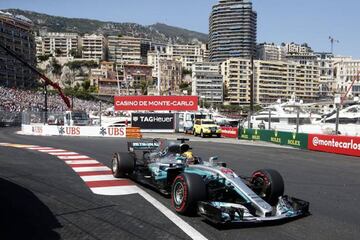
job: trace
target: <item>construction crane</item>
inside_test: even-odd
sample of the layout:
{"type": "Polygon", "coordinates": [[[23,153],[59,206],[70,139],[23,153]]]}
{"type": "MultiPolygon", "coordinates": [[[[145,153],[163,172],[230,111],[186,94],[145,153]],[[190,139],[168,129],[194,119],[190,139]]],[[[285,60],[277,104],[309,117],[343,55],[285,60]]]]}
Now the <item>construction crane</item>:
{"type": "Polygon", "coordinates": [[[329,39],[331,43],[331,52],[333,55],[334,43],[340,43],[339,40],[337,40],[334,38],[330,36],[329,35],[329,39]]]}

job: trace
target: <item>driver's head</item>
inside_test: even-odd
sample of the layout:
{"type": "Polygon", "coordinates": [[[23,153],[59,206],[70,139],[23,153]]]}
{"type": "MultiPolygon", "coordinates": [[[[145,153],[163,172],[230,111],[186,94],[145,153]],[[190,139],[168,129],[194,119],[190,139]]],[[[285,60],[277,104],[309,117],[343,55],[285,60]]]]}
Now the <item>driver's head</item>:
{"type": "Polygon", "coordinates": [[[185,157],[186,157],[187,164],[190,164],[191,165],[195,163],[195,160],[192,152],[190,151],[186,151],[188,152],[184,152],[183,155],[185,157]]]}

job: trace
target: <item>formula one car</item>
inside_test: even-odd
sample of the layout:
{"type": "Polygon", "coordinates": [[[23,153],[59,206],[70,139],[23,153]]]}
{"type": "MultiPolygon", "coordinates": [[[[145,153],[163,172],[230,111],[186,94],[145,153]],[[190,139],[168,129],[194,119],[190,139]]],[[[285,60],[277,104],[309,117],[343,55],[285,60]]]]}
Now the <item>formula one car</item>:
{"type": "Polygon", "coordinates": [[[114,154],[112,160],[112,171],[114,176],[118,178],[129,178],[139,183],[150,187],[171,198],[172,205],[176,212],[183,214],[197,214],[216,224],[235,223],[254,223],[272,221],[295,218],[309,214],[309,203],[305,201],[284,195],[284,182],[280,174],[275,170],[268,169],[256,171],[248,178],[239,176],[224,163],[218,161],[216,157],[212,157],[208,161],[204,161],[199,157],[193,155],[190,146],[186,143],[189,139],[177,139],[181,142],[160,141],[155,139],[150,142],[128,142],[128,152],[114,154]]]}

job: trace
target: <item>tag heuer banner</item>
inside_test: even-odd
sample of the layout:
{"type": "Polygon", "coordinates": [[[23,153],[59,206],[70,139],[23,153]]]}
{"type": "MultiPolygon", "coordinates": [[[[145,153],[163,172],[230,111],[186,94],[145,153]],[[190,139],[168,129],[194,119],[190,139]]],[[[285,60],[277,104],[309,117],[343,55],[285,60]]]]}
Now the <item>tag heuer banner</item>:
{"type": "Polygon", "coordinates": [[[132,127],[138,127],[142,129],[149,130],[170,130],[174,129],[175,118],[174,114],[162,113],[133,113],[132,116],[132,127]]]}
{"type": "Polygon", "coordinates": [[[198,111],[198,96],[115,96],[114,101],[114,107],[115,111],[198,111]]]}

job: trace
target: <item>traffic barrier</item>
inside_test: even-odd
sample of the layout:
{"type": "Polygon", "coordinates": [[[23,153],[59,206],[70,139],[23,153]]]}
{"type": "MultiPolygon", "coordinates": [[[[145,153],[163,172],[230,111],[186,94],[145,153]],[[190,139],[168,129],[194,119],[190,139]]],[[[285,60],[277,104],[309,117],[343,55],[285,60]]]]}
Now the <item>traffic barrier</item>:
{"type": "Polygon", "coordinates": [[[274,130],[266,130],[250,129],[240,128],[239,131],[238,138],[244,140],[263,141],[281,145],[286,145],[294,147],[303,149],[307,149],[308,147],[308,134],[300,133],[282,132],[274,130]]]}
{"type": "Polygon", "coordinates": [[[140,139],[142,138],[141,129],[137,127],[127,127],[126,130],[126,136],[127,138],[140,139]]]}

